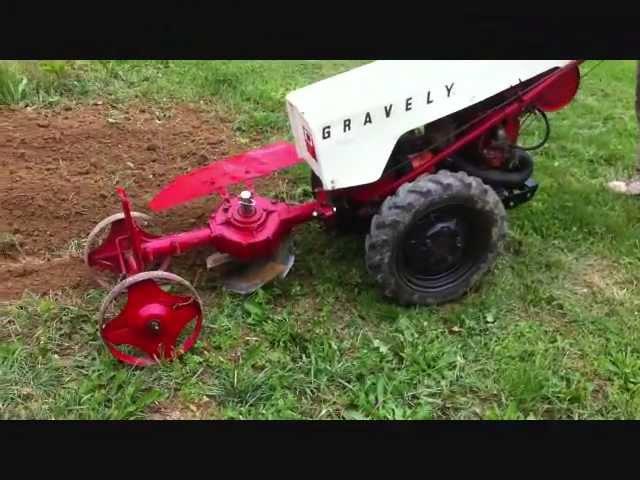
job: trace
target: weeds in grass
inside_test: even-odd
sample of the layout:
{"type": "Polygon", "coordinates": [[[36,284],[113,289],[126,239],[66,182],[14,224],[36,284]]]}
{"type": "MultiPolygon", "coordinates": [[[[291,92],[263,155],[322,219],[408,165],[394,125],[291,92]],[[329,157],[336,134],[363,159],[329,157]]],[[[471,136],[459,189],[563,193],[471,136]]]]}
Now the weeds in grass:
{"type": "Polygon", "coordinates": [[[20,75],[6,65],[0,64],[0,104],[18,104],[25,98],[26,88],[28,81],[26,77],[20,75]]]}

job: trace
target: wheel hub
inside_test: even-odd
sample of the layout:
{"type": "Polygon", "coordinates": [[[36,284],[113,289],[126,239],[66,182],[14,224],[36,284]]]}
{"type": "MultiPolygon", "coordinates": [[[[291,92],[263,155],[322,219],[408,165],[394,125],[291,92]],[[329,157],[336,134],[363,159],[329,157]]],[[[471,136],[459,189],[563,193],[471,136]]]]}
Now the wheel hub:
{"type": "Polygon", "coordinates": [[[148,323],[148,327],[151,332],[155,334],[159,334],[161,329],[161,324],[159,320],[152,320],[148,323]]]}
{"type": "Polygon", "coordinates": [[[140,273],[126,279],[114,288],[105,299],[100,311],[101,335],[111,353],[119,360],[135,366],[148,366],[164,360],[171,360],[191,349],[201,331],[203,315],[202,304],[196,292],[190,284],[176,275],[167,272],[154,271],[140,273]],[[182,287],[183,293],[171,293],[160,288],[162,283],[168,283],[170,287],[182,287]],[[119,306],[117,299],[126,294],[126,302],[124,306],[119,306]],[[135,354],[128,353],[120,347],[131,347],[137,350],[135,354]]]}
{"type": "MultiPolygon", "coordinates": [[[[84,262],[96,282],[104,288],[111,289],[128,274],[127,258],[131,255],[131,248],[128,241],[122,242],[123,238],[128,238],[129,234],[123,213],[118,213],[106,218],[96,225],[87,238],[84,254],[84,262]]],[[[156,236],[142,229],[141,225],[148,226],[151,222],[151,218],[147,215],[137,212],[131,212],[135,226],[142,238],[147,239],[157,238],[156,236]]],[[[144,265],[144,270],[166,270],[169,266],[172,257],[167,256],[144,265]]]]}
{"type": "Polygon", "coordinates": [[[411,233],[406,250],[410,268],[417,273],[435,275],[445,272],[459,263],[463,257],[465,242],[463,225],[457,218],[445,218],[435,219],[431,215],[426,223],[418,226],[411,233]]]}

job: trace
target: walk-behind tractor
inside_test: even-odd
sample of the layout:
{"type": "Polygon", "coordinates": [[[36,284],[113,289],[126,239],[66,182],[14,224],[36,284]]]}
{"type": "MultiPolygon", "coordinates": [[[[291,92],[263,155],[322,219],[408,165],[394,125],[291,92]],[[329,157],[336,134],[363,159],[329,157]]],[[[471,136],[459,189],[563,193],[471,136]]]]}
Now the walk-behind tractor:
{"type": "Polygon", "coordinates": [[[290,246],[291,229],[313,218],[339,228],[365,224],[368,231],[364,247],[366,267],[387,297],[405,305],[435,305],[458,299],[474,287],[495,262],[506,234],[506,210],[530,200],[537,191],[530,151],[541,146],[548,139],[549,125],[546,114],[563,108],[575,97],[580,81],[579,61],[376,61],[294,91],[285,99],[295,144],[280,142],[212,163],[175,179],[152,199],[149,209],[160,212],[201,197],[217,194],[222,198],[203,228],[160,236],[147,231],[148,215],[133,211],[124,189],[117,189],[123,211],[104,220],[89,234],[85,260],[99,284],[110,289],[99,314],[100,334],[109,349],[118,360],[141,367],[174,358],[194,347],[203,323],[203,305],[195,289],[184,279],[167,271],[172,257],[200,247],[211,250],[206,262],[208,270],[224,269],[221,286],[241,294],[249,294],[271,280],[286,276],[295,261],[290,246]],[[251,181],[303,162],[310,165],[313,200],[293,205],[256,194],[251,181]],[[531,115],[541,119],[546,131],[537,145],[524,146],[519,143],[521,127],[531,115]],[[240,194],[230,194],[233,185],[240,194]]]}

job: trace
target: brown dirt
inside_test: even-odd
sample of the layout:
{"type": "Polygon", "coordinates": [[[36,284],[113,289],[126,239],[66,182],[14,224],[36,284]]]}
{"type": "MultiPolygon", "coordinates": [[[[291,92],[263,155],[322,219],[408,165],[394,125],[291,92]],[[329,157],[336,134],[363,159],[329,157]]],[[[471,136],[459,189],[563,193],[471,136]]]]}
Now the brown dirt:
{"type": "MultiPolygon", "coordinates": [[[[192,106],[177,106],[167,111],[159,111],[150,106],[134,105],[119,109],[102,104],[57,109],[58,111],[0,108],[0,233],[18,244],[16,252],[0,252],[0,301],[19,297],[25,289],[39,294],[65,287],[79,286],[88,282],[74,242],[84,239],[97,222],[121,209],[114,188],[124,186],[132,199],[134,209],[149,213],[146,205],[159,189],[174,177],[219,158],[242,151],[244,147],[235,145],[229,124],[216,115],[192,106]]],[[[160,231],[167,232],[187,229],[204,224],[217,199],[203,199],[156,216],[160,231]]]]}
{"type": "Polygon", "coordinates": [[[0,264],[4,275],[0,279],[0,301],[18,298],[22,296],[25,290],[37,293],[44,293],[50,291],[58,291],[67,288],[77,288],[81,289],[91,281],[84,265],[79,258],[67,257],[62,257],[49,260],[35,261],[26,261],[14,264],[4,263],[0,264]]]}

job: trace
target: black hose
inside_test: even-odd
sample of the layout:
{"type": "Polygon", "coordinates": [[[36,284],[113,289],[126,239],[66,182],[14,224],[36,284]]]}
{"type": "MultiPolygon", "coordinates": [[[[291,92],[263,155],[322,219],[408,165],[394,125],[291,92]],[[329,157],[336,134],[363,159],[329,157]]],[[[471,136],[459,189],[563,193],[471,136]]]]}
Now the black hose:
{"type": "Polygon", "coordinates": [[[479,178],[489,185],[516,188],[525,183],[528,178],[532,175],[534,166],[532,157],[527,152],[539,149],[546,144],[550,136],[550,124],[546,114],[542,109],[536,107],[535,110],[543,119],[545,126],[545,133],[543,139],[535,145],[529,147],[525,147],[517,145],[510,145],[516,156],[517,170],[501,170],[484,167],[467,160],[460,156],[455,156],[450,159],[450,167],[464,171],[471,175],[479,178]]]}
{"type": "Polygon", "coordinates": [[[523,149],[515,150],[517,170],[501,170],[484,167],[471,162],[460,156],[451,157],[450,162],[450,166],[458,170],[462,170],[471,175],[479,178],[489,185],[516,188],[525,183],[528,178],[532,175],[534,165],[532,157],[523,149]]]}
{"type": "Polygon", "coordinates": [[[545,112],[539,108],[536,107],[535,110],[538,114],[540,114],[545,124],[545,134],[542,140],[537,144],[533,146],[529,147],[524,147],[517,145],[512,145],[512,148],[522,151],[531,151],[536,150],[540,148],[546,144],[550,136],[550,132],[551,130],[549,121],[545,112]]]}

